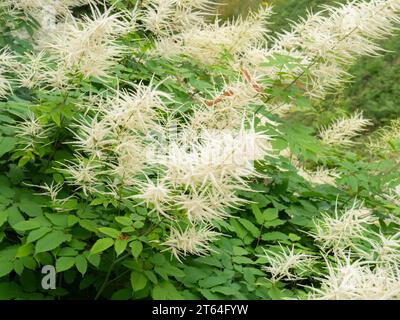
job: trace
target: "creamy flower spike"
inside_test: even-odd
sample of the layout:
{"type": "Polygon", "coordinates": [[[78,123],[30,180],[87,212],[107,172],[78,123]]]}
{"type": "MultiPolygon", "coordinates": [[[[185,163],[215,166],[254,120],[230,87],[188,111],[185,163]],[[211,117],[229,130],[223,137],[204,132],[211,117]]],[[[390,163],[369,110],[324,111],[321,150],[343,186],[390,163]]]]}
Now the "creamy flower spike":
{"type": "Polygon", "coordinates": [[[318,278],[321,284],[321,288],[312,288],[308,298],[322,300],[379,300],[400,299],[400,271],[398,265],[384,264],[386,265],[365,262],[361,260],[352,261],[351,254],[342,252],[336,255],[333,262],[326,260],[327,273],[318,278]]]}
{"type": "Polygon", "coordinates": [[[310,271],[312,266],[315,262],[315,258],[314,256],[302,253],[296,253],[294,248],[289,249],[281,245],[279,251],[268,250],[264,250],[264,255],[259,256],[265,259],[268,265],[261,268],[271,274],[271,282],[277,282],[281,280],[292,281],[297,281],[303,279],[302,274],[308,271],[310,271]]]}
{"type": "Polygon", "coordinates": [[[218,132],[205,130],[189,145],[183,145],[178,142],[172,142],[168,153],[160,156],[154,161],[163,166],[166,171],[166,176],[169,181],[175,185],[180,185],[197,190],[205,185],[210,184],[217,189],[227,181],[235,181],[240,185],[245,185],[245,178],[259,175],[253,167],[252,161],[262,160],[266,155],[271,153],[270,137],[261,133],[257,133],[253,130],[248,131],[242,128],[239,132],[226,131],[218,132]]]}
{"type": "Polygon", "coordinates": [[[319,133],[320,139],[324,144],[336,146],[340,145],[345,146],[350,146],[354,144],[354,143],[351,139],[359,135],[366,130],[366,126],[373,124],[370,120],[364,119],[362,113],[356,113],[348,118],[344,118],[340,119],[335,122],[329,127],[322,128],[319,133]]]}
{"type": "Polygon", "coordinates": [[[170,235],[167,240],[162,244],[168,248],[165,250],[170,250],[173,255],[181,262],[181,257],[189,255],[197,255],[201,256],[213,251],[209,245],[209,242],[215,241],[220,234],[211,230],[210,226],[196,227],[187,227],[184,231],[180,229],[173,227],[172,226],[170,235]]]}
{"type": "Polygon", "coordinates": [[[154,51],[168,58],[176,55],[183,54],[187,55],[205,64],[215,64],[219,62],[223,54],[227,53],[233,55],[237,54],[256,44],[264,38],[266,31],[265,18],[271,14],[271,9],[268,7],[252,15],[245,19],[240,18],[232,22],[226,22],[222,24],[217,18],[214,24],[203,24],[189,28],[180,33],[173,35],[166,40],[162,38],[157,43],[154,51]],[[166,48],[165,41],[168,43],[174,43],[172,48],[166,48]]]}
{"type": "Polygon", "coordinates": [[[355,240],[362,239],[367,231],[367,226],[377,223],[377,218],[374,217],[370,209],[364,207],[355,201],[352,207],[340,212],[337,207],[333,216],[327,213],[323,213],[321,218],[315,220],[315,231],[311,234],[319,244],[322,249],[331,248],[336,251],[350,247],[352,247],[355,240]]]}
{"type": "Polygon", "coordinates": [[[43,47],[54,57],[59,64],[72,71],[78,72],[82,74],[86,77],[107,77],[107,72],[112,65],[121,57],[124,52],[124,47],[115,41],[119,37],[127,33],[133,29],[131,18],[119,13],[111,14],[111,8],[102,13],[97,7],[92,6],[92,12],[91,17],[85,15],[82,19],[78,19],[71,16],[61,27],[55,29],[53,33],[46,38],[42,42],[43,47]]]}
{"type": "Polygon", "coordinates": [[[4,98],[11,92],[12,92],[11,80],[7,75],[7,73],[11,72],[16,70],[17,65],[16,56],[6,47],[1,49],[0,50],[0,98],[4,98]]]}

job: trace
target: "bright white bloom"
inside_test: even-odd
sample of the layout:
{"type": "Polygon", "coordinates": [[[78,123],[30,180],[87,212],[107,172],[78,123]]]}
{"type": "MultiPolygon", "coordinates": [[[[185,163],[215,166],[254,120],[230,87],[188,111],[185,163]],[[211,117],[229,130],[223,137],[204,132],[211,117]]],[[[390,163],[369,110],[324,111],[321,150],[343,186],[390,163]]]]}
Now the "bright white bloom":
{"type": "Polygon", "coordinates": [[[221,185],[226,185],[226,182],[232,179],[240,183],[244,183],[244,177],[259,176],[255,169],[252,162],[262,160],[266,155],[271,153],[270,137],[264,134],[242,128],[239,132],[223,131],[219,132],[204,130],[198,138],[189,145],[183,145],[178,142],[172,142],[168,153],[159,157],[155,162],[165,167],[166,171],[166,176],[173,185],[181,185],[197,190],[203,186],[211,183],[217,190],[221,185]]]}
{"type": "Polygon", "coordinates": [[[126,186],[131,186],[137,184],[137,180],[135,177],[143,172],[143,171],[146,166],[146,152],[144,144],[142,140],[136,136],[126,134],[119,137],[119,141],[114,150],[115,157],[117,162],[109,164],[110,168],[108,172],[112,176],[119,182],[126,186]]]}
{"type": "Polygon", "coordinates": [[[293,246],[291,249],[281,246],[279,251],[267,250],[264,249],[264,255],[259,256],[266,259],[268,265],[261,268],[271,274],[271,282],[277,282],[281,280],[291,281],[295,281],[303,279],[302,275],[306,272],[310,270],[312,266],[315,262],[315,258],[314,256],[302,253],[296,253],[293,246]]]}
{"type": "Polygon", "coordinates": [[[0,98],[3,98],[7,96],[7,95],[11,90],[11,82],[10,78],[6,75],[6,73],[12,71],[15,67],[16,64],[15,57],[11,52],[11,51],[6,48],[2,48],[4,49],[0,49],[0,98]]]}
{"type": "Polygon", "coordinates": [[[160,111],[166,111],[165,101],[171,101],[172,97],[168,94],[158,90],[150,85],[151,86],[140,84],[135,86],[135,92],[121,91],[123,90],[117,91],[116,96],[109,99],[100,106],[100,110],[107,122],[111,124],[114,128],[119,127],[139,132],[146,133],[152,130],[160,131],[161,130],[160,126],[156,123],[158,117],[157,114],[160,111]]]}
{"type": "Polygon", "coordinates": [[[345,146],[349,146],[355,143],[351,139],[359,135],[366,130],[365,126],[371,125],[371,121],[367,119],[364,119],[362,113],[356,113],[348,118],[343,118],[336,121],[329,127],[322,128],[319,133],[319,137],[324,144],[336,146],[340,145],[345,146]]]}
{"type": "Polygon", "coordinates": [[[172,17],[175,11],[176,0],[151,0],[147,9],[144,15],[141,19],[146,27],[147,30],[149,30],[157,35],[168,34],[171,30],[168,29],[172,26],[172,17]]]}
{"type": "Polygon", "coordinates": [[[86,196],[90,193],[96,192],[96,186],[98,183],[98,177],[99,173],[98,171],[102,166],[97,162],[86,159],[82,157],[78,157],[72,162],[68,162],[71,164],[65,164],[65,169],[61,169],[68,174],[67,178],[69,184],[77,186],[77,190],[81,189],[86,196]]]}
{"type": "Polygon", "coordinates": [[[371,233],[363,238],[363,243],[369,244],[371,248],[366,248],[363,246],[356,247],[356,252],[367,259],[369,261],[374,261],[378,263],[382,262],[387,263],[398,264],[400,261],[400,233],[388,236],[381,233],[371,233]]]}
{"type": "Polygon", "coordinates": [[[43,125],[40,121],[40,119],[35,116],[33,112],[29,112],[24,120],[18,123],[16,127],[16,134],[22,141],[25,145],[24,150],[34,146],[35,143],[48,137],[48,133],[51,127],[47,127],[43,125]]]}
{"type": "Polygon", "coordinates": [[[131,197],[133,198],[142,200],[147,206],[152,205],[156,210],[156,211],[164,216],[169,216],[165,213],[170,208],[171,194],[170,196],[171,191],[169,187],[165,182],[159,179],[155,183],[148,178],[146,182],[139,183],[140,189],[139,187],[140,193],[131,197]]]}
{"type": "Polygon", "coordinates": [[[81,19],[71,18],[51,33],[43,45],[50,54],[55,57],[59,64],[64,65],[65,68],[77,71],[81,73],[86,77],[103,77],[107,76],[107,71],[124,52],[124,48],[114,40],[132,30],[132,22],[121,13],[112,14],[109,9],[102,13],[98,8],[92,6],[92,12],[91,17],[85,16],[81,19]]]}
{"type": "Polygon", "coordinates": [[[155,51],[164,56],[169,57],[183,53],[193,58],[206,65],[218,63],[224,54],[227,53],[231,55],[235,55],[247,49],[258,42],[262,40],[266,32],[265,18],[271,14],[271,9],[268,7],[256,14],[251,16],[244,20],[240,18],[233,22],[227,22],[221,25],[220,21],[216,20],[215,24],[204,24],[200,27],[196,26],[181,33],[172,36],[168,42],[174,41],[176,43],[173,47],[177,49],[176,53],[169,49],[167,53],[162,48],[166,49],[161,40],[161,49],[158,42],[156,45],[155,51]]]}
{"type": "Polygon", "coordinates": [[[220,234],[211,230],[212,227],[206,226],[204,227],[189,227],[183,231],[172,226],[170,235],[163,245],[169,247],[165,250],[170,250],[175,257],[180,261],[182,256],[186,256],[190,254],[200,256],[208,253],[214,250],[209,246],[209,242],[215,241],[220,234]]]}
{"type": "Polygon", "coordinates": [[[96,116],[95,118],[91,119],[81,119],[72,131],[75,136],[75,141],[72,143],[75,145],[81,150],[85,152],[98,158],[101,158],[103,154],[105,148],[115,141],[108,139],[111,132],[110,125],[103,120],[98,120],[96,116]]]}
{"type": "Polygon", "coordinates": [[[355,261],[351,261],[350,255],[343,255],[340,257],[336,257],[334,262],[326,261],[327,274],[318,279],[321,283],[320,288],[313,288],[309,298],[311,299],[334,300],[379,300],[400,299],[400,271],[397,266],[386,265],[382,266],[366,263],[359,260],[355,261]]]}
{"type": "Polygon", "coordinates": [[[315,231],[312,235],[322,249],[331,248],[335,250],[351,247],[357,239],[363,239],[369,225],[375,224],[377,220],[372,214],[371,210],[363,207],[363,206],[355,201],[352,207],[343,211],[339,212],[336,206],[335,211],[333,216],[327,213],[322,214],[322,217],[315,221],[315,231]]]}
{"type": "Polygon", "coordinates": [[[237,206],[246,201],[235,196],[234,192],[230,186],[223,186],[223,190],[209,189],[201,190],[199,193],[195,191],[190,194],[183,194],[179,195],[174,199],[179,209],[183,210],[191,223],[208,223],[217,220],[223,219],[229,216],[226,208],[237,208],[237,206]]]}

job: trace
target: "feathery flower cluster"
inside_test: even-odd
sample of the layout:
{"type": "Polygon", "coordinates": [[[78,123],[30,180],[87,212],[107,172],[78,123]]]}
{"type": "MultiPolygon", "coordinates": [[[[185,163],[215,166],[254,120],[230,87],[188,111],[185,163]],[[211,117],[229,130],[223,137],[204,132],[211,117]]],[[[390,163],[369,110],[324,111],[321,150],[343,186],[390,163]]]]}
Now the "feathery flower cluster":
{"type": "Polygon", "coordinates": [[[335,257],[334,262],[326,261],[326,264],[328,273],[319,279],[321,284],[321,288],[313,288],[309,296],[310,299],[329,300],[379,300],[400,299],[400,271],[397,265],[388,264],[382,265],[367,262],[360,260],[352,261],[350,254],[341,253],[335,257]]]}
{"type": "Polygon", "coordinates": [[[3,98],[7,96],[7,95],[11,90],[11,81],[9,77],[7,77],[7,73],[11,72],[15,68],[16,64],[15,56],[6,48],[2,48],[4,49],[0,49],[0,98],[3,98]]]}
{"type": "Polygon", "coordinates": [[[372,153],[379,152],[387,153],[399,151],[400,149],[400,119],[396,119],[391,121],[389,125],[379,130],[378,131],[378,138],[371,140],[368,146],[372,153]]]}
{"type": "Polygon", "coordinates": [[[168,37],[162,37],[158,39],[155,49],[156,53],[168,58],[181,54],[187,55],[194,58],[200,62],[207,65],[218,63],[224,54],[235,55],[242,52],[261,41],[264,37],[267,30],[264,20],[271,14],[271,9],[268,7],[244,19],[240,18],[235,21],[222,23],[218,19],[212,24],[202,23],[186,29],[180,33],[174,34],[168,37]]]}
{"type": "Polygon", "coordinates": [[[189,254],[196,255],[203,255],[209,252],[214,251],[210,248],[209,243],[217,239],[220,234],[211,230],[209,226],[200,228],[189,227],[183,231],[174,227],[171,228],[171,232],[169,237],[165,243],[164,243],[176,258],[181,262],[181,257],[189,254]]]}
{"type": "Polygon", "coordinates": [[[315,231],[312,235],[323,249],[330,248],[335,251],[344,249],[353,246],[353,243],[358,239],[363,239],[364,235],[368,231],[366,227],[369,225],[375,224],[377,220],[373,215],[370,209],[364,207],[355,200],[352,207],[346,210],[339,212],[337,206],[333,216],[327,213],[323,214],[321,218],[315,221],[315,231]]]}
{"type": "Polygon", "coordinates": [[[371,124],[371,121],[367,119],[364,119],[362,113],[356,113],[348,118],[343,118],[338,120],[328,127],[322,128],[319,133],[320,139],[324,144],[336,146],[340,145],[345,146],[350,146],[354,144],[354,143],[351,139],[357,136],[367,129],[365,127],[371,124]]]}
{"type": "Polygon", "coordinates": [[[86,77],[106,77],[108,70],[123,53],[124,49],[122,45],[118,44],[115,40],[119,37],[131,31],[133,26],[131,20],[122,13],[112,13],[110,8],[101,13],[99,8],[92,6],[92,12],[90,17],[87,15],[80,19],[71,17],[63,23],[58,25],[51,34],[40,40],[40,45],[55,59],[58,64],[58,68],[70,72],[78,72],[82,74],[86,77]]]}
{"type": "Polygon", "coordinates": [[[24,120],[18,123],[16,127],[16,136],[19,137],[25,146],[24,149],[28,149],[34,146],[38,141],[46,139],[48,137],[48,133],[51,127],[46,127],[41,124],[39,119],[31,112],[29,112],[24,120]]]}
{"type": "Polygon", "coordinates": [[[302,274],[311,270],[312,266],[315,262],[315,258],[314,256],[302,253],[295,253],[293,246],[291,249],[281,246],[280,251],[276,252],[271,250],[264,250],[264,255],[259,256],[267,260],[268,266],[263,266],[262,269],[267,272],[271,274],[271,281],[276,282],[282,280],[291,281],[295,281],[303,279],[302,274]]]}
{"type": "Polygon", "coordinates": [[[143,15],[140,17],[144,24],[146,29],[158,36],[165,36],[182,31],[197,25],[204,23],[204,18],[211,9],[214,3],[209,0],[149,0],[145,2],[146,9],[143,15]]]}
{"type": "Polygon", "coordinates": [[[207,238],[200,233],[207,231],[210,235],[214,235],[209,226],[213,221],[223,219],[229,216],[228,208],[236,208],[245,201],[236,196],[236,189],[248,190],[247,179],[262,176],[254,169],[253,162],[262,160],[272,153],[271,138],[262,132],[257,132],[253,126],[246,128],[247,121],[241,119],[240,126],[229,130],[220,130],[210,127],[208,123],[199,123],[195,130],[193,123],[183,123],[181,132],[175,136],[168,136],[169,111],[165,101],[174,102],[171,96],[153,87],[141,84],[136,86],[134,92],[117,90],[114,96],[98,100],[94,105],[90,103],[86,106],[90,115],[79,119],[71,130],[75,136],[73,143],[77,148],[76,160],[68,164],[64,170],[69,173],[68,183],[75,185],[86,195],[99,193],[111,195],[117,199],[123,197],[152,208],[161,217],[166,217],[171,224],[171,235],[164,245],[170,248],[175,256],[178,250],[184,255],[194,252],[199,254],[205,251],[207,238]],[[178,232],[174,224],[183,218],[191,226],[184,232],[178,232]],[[152,139],[151,132],[160,135],[160,139],[152,139]]]}

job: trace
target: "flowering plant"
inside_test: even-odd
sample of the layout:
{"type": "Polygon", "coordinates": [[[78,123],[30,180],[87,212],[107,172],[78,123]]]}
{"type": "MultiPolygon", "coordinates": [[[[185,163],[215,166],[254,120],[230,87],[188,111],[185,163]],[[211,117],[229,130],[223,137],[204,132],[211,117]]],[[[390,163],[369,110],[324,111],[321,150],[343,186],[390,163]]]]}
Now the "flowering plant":
{"type": "Polygon", "coordinates": [[[312,110],[313,104],[350,80],[349,67],[361,55],[380,55],[379,40],[391,35],[400,23],[400,0],[353,1],[339,6],[329,6],[294,23],[291,29],[273,37],[269,35],[268,20],[274,9],[266,5],[245,17],[221,22],[209,0],[158,0],[136,1],[56,0],[51,3],[41,0],[2,1],[0,15],[4,47],[0,52],[0,167],[0,297],[38,299],[61,297],[136,299],[151,297],[155,299],[267,299],[297,298],[326,299],[400,298],[399,273],[399,134],[398,121],[382,129],[367,142],[358,139],[372,122],[360,112],[333,121],[331,125],[309,128],[291,119],[292,113],[312,110]],[[40,286],[40,266],[54,264],[58,275],[57,289],[47,291],[40,286]],[[363,143],[372,155],[352,147],[363,143]]]}

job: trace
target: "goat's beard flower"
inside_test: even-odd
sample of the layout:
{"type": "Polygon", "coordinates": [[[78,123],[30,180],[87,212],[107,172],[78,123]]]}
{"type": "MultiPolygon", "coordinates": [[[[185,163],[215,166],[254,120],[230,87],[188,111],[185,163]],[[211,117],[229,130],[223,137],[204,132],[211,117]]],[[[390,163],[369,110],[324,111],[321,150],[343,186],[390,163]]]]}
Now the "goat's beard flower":
{"type": "Polygon", "coordinates": [[[312,235],[322,248],[331,248],[336,251],[350,247],[352,247],[354,242],[358,239],[362,239],[367,231],[367,226],[370,225],[375,224],[377,220],[372,214],[371,210],[363,207],[363,206],[355,201],[352,207],[341,212],[339,212],[336,206],[334,216],[327,214],[323,214],[322,217],[315,221],[315,231],[312,235]]]}
{"type": "Polygon", "coordinates": [[[179,209],[183,210],[190,223],[194,224],[203,223],[209,223],[215,220],[221,220],[230,216],[228,212],[228,208],[233,208],[237,209],[239,205],[245,203],[246,201],[236,196],[233,189],[235,186],[228,186],[222,186],[222,190],[211,188],[205,188],[199,192],[195,191],[189,194],[182,193],[175,198],[176,204],[179,209]]]}
{"type": "Polygon", "coordinates": [[[268,6],[257,14],[251,16],[244,20],[240,18],[233,22],[227,22],[221,25],[220,21],[217,18],[215,24],[206,24],[196,25],[180,33],[171,36],[166,40],[162,38],[156,43],[155,52],[169,58],[175,55],[184,54],[192,57],[205,65],[218,64],[224,53],[235,55],[262,40],[266,31],[264,19],[272,13],[268,6]],[[174,43],[173,47],[175,51],[165,47],[165,41],[169,44],[174,43]]]}
{"type": "Polygon", "coordinates": [[[309,299],[335,300],[377,300],[400,299],[400,271],[397,265],[382,265],[365,262],[361,260],[352,261],[351,255],[342,253],[336,256],[333,262],[326,260],[327,274],[318,279],[321,283],[320,288],[311,288],[309,299]]]}
{"type": "Polygon", "coordinates": [[[15,70],[16,66],[16,56],[7,48],[2,48],[4,49],[0,49],[0,98],[3,98],[7,96],[12,90],[11,84],[12,80],[7,76],[7,72],[8,73],[15,70]]]}
{"type": "Polygon", "coordinates": [[[117,38],[129,32],[133,28],[131,19],[125,16],[121,13],[112,14],[110,8],[103,13],[96,7],[92,5],[92,17],[85,16],[81,19],[77,19],[72,16],[62,24],[57,25],[54,31],[50,34],[39,40],[40,45],[55,58],[58,63],[66,68],[84,75],[84,77],[107,77],[107,72],[122,55],[126,49],[120,44],[116,42],[117,38]]]}
{"type": "Polygon", "coordinates": [[[100,107],[100,111],[105,119],[115,128],[120,127],[133,132],[139,132],[143,134],[147,133],[151,131],[159,132],[163,131],[162,127],[157,123],[159,111],[166,112],[167,108],[163,100],[171,101],[172,97],[169,95],[152,87],[151,85],[147,86],[140,84],[135,86],[135,92],[119,91],[116,92],[116,96],[106,101],[100,107]]]}
{"type": "Polygon", "coordinates": [[[22,143],[25,145],[24,150],[29,148],[33,148],[37,142],[45,140],[48,136],[50,130],[52,129],[51,126],[46,126],[41,123],[40,118],[36,117],[33,112],[29,112],[24,120],[18,123],[16,127],[16,136],[20,138],[22,143]]]}
{"type": "Polygon", "coordinates": [[[208,184],[212,185],[217,189],[227,181],[235,180],[240,184],[244,184],[244,178],[258,176],[252,162],[263,160],[266,154],[271,153],[270,137],[262,133],[256,132],[253,130],[248,131],[243,128],[238,132],[218,132],[205,130],[189,144],[182,144],[178,142],[172,142],[167,153],[160,156],[154,161],[165,168],[167,178],[173,185],[179,185],[196,190],[208,184]]]}
{"type": "Polygon", "coordinates": [[[65,168],[61,169],[68,174],[67,179],[68,183],[77,186],[77,190],[82,190],[85,196],[98,192],[96,188],[99,184],[99,171],[102,167],[102,165],[99,161],[95,161],[88,159],[83,158],[82,156],[78,156],[74,161],[70,161],[66,164],[63,164],[65,168]]]}
{"type": "Polygon", "coordinates": [[[348,118],[343,118],[338,120],[328,127],[322,128],[319,133],[319,137],[324,144],[336,146],[340,145],[345,146],[350,146],[354,144],[354,143],[351,139],[359,135],[367,129],[365,127],[371,124],[371,121],[367,119],[364,119],[362,113],[356,113],[348,118]]]}
{"type": "Polygon", "coordinates": [[[203,255],[213,251],[209,244],[209,242],[215,241],[220,234],[216,232],[211,230],[211,227],[207,226],[199,227],[192,226],[187,228],[183,231],[180,229],[173,227],[171,229],[170,235],[167,240],[162,244],[168,248],[165,250],[170,250],[173,255],[181,262],[181,257],[189,255],[203,255]]]}
{"type": "Polygon", "coordinates": [[[259,256],[267,260],[268,265],[262,267],[263,270],[271,274],[271,282],[277,282],[281,280],[292,281],[297,281],[303,279],[302,275],[306,272],[311,270],[312,266],[315,262],[315,257],[311,255],[302,253],[296,253],[293,248],[289,249],[281,246],[279,251],[264,250],[264,255],[259,256]]]}
{"type": "Polygon", "coordinates": [[[170,187],[167,182],[162,179],[157,179],[155,183],[150,179],[148,177],[146,182],[138,182],[139,193],[130,197],[136,199],[142,200],[147,206],[152,205],[157,212],[158,213],[166,217],[171,218],[166,212],[170,209],[173,198],[171,194],[172,191],[170,187]]]}

